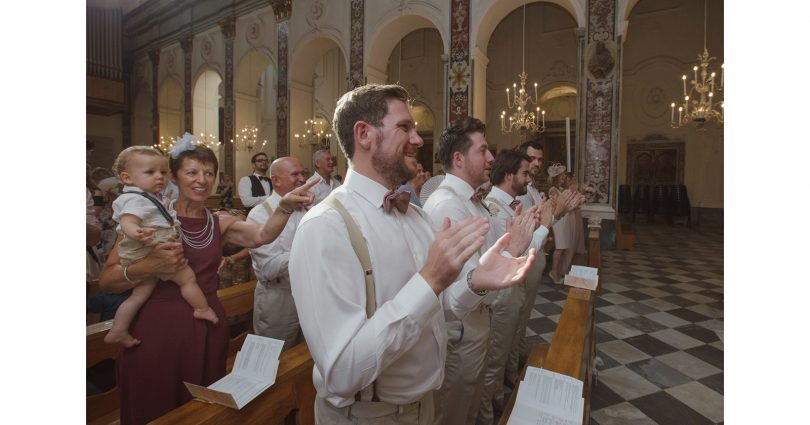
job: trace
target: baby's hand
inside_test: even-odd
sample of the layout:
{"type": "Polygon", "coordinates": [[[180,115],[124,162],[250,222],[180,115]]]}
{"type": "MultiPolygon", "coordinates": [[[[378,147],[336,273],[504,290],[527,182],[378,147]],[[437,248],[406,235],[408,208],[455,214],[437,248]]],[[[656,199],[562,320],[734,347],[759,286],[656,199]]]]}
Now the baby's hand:
{"type": "Polygon", "coordinates": [[[137,230],[136,233],[137,238],[142,244],[147,245],[152,242],[152,236],[157,230],[156,228],[142,227],[137,230]]]}

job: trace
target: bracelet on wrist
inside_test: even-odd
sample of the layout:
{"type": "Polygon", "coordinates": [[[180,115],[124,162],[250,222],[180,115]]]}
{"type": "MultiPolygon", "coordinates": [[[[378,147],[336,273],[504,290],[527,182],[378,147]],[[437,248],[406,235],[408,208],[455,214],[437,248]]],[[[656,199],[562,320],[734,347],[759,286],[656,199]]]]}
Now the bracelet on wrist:
{"type": "Polygon", "coordinates": [[[292,214],[293,212],[293,210],[289,210],[285,208],[280,204],[279,204],[278,208],[283,214],[288,215],[292,214]]]}
{"type": "Polygon", "coordinates": [[[466,278],[467,284],[469,289],[474,293],[479,296],[483,296],[487,294],[488,290],[484,289],[478,290],[474,289],[473,285],[472,284],[472,275],[475,269],[476,268],[474,268],[467,272],[466,278]]]}
{"type": "Polygon", "coordinates": [[[123,275],[126,281],[130,283],[131,284],[136,284],[137,282],[138,281],[133,281],[128,277],[127,272],[128,265],[126,266],[122,266],[123,268],[123,275]]]}

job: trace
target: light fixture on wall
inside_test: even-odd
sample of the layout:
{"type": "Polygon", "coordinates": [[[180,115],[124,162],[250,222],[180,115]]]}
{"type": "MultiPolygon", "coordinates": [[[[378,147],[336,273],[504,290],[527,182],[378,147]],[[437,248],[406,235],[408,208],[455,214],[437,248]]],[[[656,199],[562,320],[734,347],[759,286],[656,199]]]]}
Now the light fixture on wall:
{"type": "Polygon", "coordinates": [[[258,136],[258,129],[253,126],[248,126],[241,129],[235,136],[236,140],[232,139],[230,141],[235,150],[246,152],[260,151],[263,149],[267,142],[266,140],[259,141],[258,136]]]}
{"type": "MultiPolygon", "coordinates": [[[[207,134],[202,133],[197,138],[197,144],[201,145],[213,150],[216,150],[222,144],[211,134],[207,134]]],[[[170,151],[180,137],[172,139],[168,139],[161,135],[159,144],[154,144],[151,146],[158,149],[166,156],[168,156],[170,151]]]]}
{"type": "Polygon", "coordinates": [[[515,82],[512,86],[514,93],[510,95],[510,89],[506,87],[507,106],[510,111],[507,122],[507,110],[502,111],[500,118],[501,124],[501,133],[508,134],[514,131],[528,134],[531,133],[541,133],[545,131],[545,111],[538,106],[535,111],[529,111],[530,104],[538,105],[537,82],[534,83],[534,97],[533,99],[526,89],[526,81],[528,76],[525,70],[525,31],[526,5],[524,0],[523,9],[523,20],[522,71],[519,75],[520,81],[520,89],[515,82]]]}
{"type": "Polygon", "coordinates": [[[333,135],[328,123],[324,118],[315,118],[304,121],[304,132],[300,134],[298,132],[294,135],[299,147],[313,146],[328,149],[333,135]]]}
{"type": "Polygon", "coordinates": [[[682,75],[683,93],[683,103],[677,106],[675,102],[671,103],[671,120],[670,124],[672,128],[679,128],[694,123],[701,130],[707,121],[715,120],[722,125],[724,121],[724,100],[717,100],[719,93],[723,91],[724,69],[723,63],[720,67],[720,82],[716,84],[716,72],[709,72],[710,62],[716,58],[709,55],[706,45],[707,33],[707,2],[704,0],[704,48],[702,54],[698,54],[698,64],[693,67],[694,78],[689,84],[689,88],[687,92],[687,74],[682,75]],[[676,105],[678,112],[676,120],[675,113],[676,105]],[[700,71],[700,79],[698,79],[698,71],[700,71]]]}

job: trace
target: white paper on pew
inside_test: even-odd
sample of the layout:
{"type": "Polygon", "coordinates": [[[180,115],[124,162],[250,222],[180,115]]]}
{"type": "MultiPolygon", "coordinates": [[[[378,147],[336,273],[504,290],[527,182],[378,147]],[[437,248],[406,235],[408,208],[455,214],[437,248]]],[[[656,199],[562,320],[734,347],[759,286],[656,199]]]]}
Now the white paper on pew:
{"type": "Polygon", "coordinates": [[[598,284],[598,268],[587,267],[574,265],[569,272],[564,278],[564,285],[571,286],[595,291],[598,284]]]}
{"type": "Polygon", "coordinates": [[[206,388],[185,382],[185,384],[192,396],[210,402],[221,404],[231,408],[240,409],[268,388],[275,382],[279,364],[278,357],[285,342],[279,340],[248,334],[241,350],[237,353],[232,372],[206,388]]]}
{"type": "Polygon", "coordinates": [[[528,367],[524,379],[519,386],[515,404],[507,424],[516,425],[581,425],[583,420],[584,402],[582,395],[583,383],[576,379],[565,375],[534,367],[528,367]]]}

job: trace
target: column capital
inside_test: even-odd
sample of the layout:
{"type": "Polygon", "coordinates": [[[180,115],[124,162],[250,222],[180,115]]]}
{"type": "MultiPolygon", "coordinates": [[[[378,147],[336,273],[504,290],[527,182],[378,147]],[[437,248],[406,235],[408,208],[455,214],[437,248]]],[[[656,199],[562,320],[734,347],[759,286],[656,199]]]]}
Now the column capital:
{"type": "Polygon", "coordinates": [[[183,50],[184,54],[185,55],[189,55],[192,53],[193,47],[193,35],[189,34],[181,39],[180,41],[181,49],[183,50]]]}
{"type": "Polygon", "coordinates": [[[153,65],[157,66],[159,64],[160,58],[160,49],[156,48],[148,51],[148,56],[153,65]]]}
{"type": "Polygon", "coordinates": [[[289,19],[291,14],[292,4],[292,0],[270,0],[271,5],[277,22],[285,21],[289,19]]]}
{"type": "Polygon", "coordinates": [[[232,40],[235,36],[235,20],[236,20],[235,16],[229,16],[222,21],[219,25],[223,35],[226,40],[232,40]]]}

